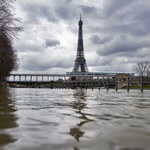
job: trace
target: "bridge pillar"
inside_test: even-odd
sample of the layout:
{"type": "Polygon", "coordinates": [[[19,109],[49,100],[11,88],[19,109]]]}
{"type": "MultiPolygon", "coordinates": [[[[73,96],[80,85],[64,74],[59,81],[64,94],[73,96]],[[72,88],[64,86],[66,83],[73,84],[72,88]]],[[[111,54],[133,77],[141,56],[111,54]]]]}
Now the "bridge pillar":
{"type": "Polygon", "coordinates": [[[93,76],[92,78],[92,89],[93,91],[94,81],[93,76]]]}
{"type": "Polygon", "coordinates": [[[115,78],[115,88],[117,92],[118,90],[118,80],[119,79],[115,78]]]}
{"type": "Polygon", "coordinates": [[[85,80],[86,84],[86,91],[87,89],[87,76],[85,80]]]}
{"type": "Polygon", "coordinates": [[[127,91],[129,91],[129,76],[127,79],[127,91]]]}
{"type": "Polygon", "coordinates": [[[98,90],[100,90],[100,77],[98,77],[98,90]]]}
{"type": "Polygon", "coordinates": [[[141,76],[141,92],[143,92],[143,76],[141,76]]]}
{"type": "Polygon", "coordinates": [[[64,75],[64,87],[66,90],[66,77],[64,75]]]}
{"type": "Polygon", "coordinates": [[[39,81],[37,79],[37,75],[35,76],[36,80],[35,78],[36,82],[39,81]]]}
{"type": "Polygon", "coordinates": [[[109,77],[107,77],[107,92],[109,89],[109,77]]]}
{"type": "Polygon", "coordinates": [[[21,80],[21,76],[19,74],[19,83],[21,80]]]}
{"type": "Polygon", "coordinates": [[[32,74],[30,77],[30,81],[32,81],[32,76],[33,78],[32,74]]]}

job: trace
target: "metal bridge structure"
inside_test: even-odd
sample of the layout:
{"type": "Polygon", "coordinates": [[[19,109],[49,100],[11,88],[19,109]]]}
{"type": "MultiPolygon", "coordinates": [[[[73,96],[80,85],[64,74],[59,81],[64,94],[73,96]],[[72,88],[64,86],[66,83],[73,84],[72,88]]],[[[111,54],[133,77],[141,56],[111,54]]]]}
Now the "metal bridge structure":
{"type": "Polygon", "coordinates": [[[8,86],[20,87],[39,87],[58,88],[79,88],[77,87],[86,88],[91,88],[103,86],[106,84],[106,79],[108,82],[108,78],[110,80],[114,80],[115,76],[115,74],[96,74],[92,73],[84,74],[81,73],[77,74],[69,73],[65,73],[67,74],[9,74],[11,75],[7,78],[7,82],[8,86]],[[72,80],[72,78],[75,78],[75,80],[72,80]]]}
{"type": "Polygon", "coordinates": [[[123,74],[117,73],[93,73],[89,72],[84,74],[80,72],[79,73],[75,73],[69,72],[65,74],[10,74],[10,75],[7,79],[7,85],[8,87],[23,88],[23,87],[28,88],[50,88],[55,89],[53,88],[70,89],[75,89],[79,88],[88,89],[100,89],[104,88],[108,90],[111,89],[115,89],[116,91],[120,88],[124,86],[129,91],[130,86],[133,85],[139,85],[142,92],[143,90],[143,85],[146,84],[150,84],[150,79],[146,81],[143,77],[139,77],[133,76],[133,73],[129,74],[121,73],[123,74]],[[73,81],[72,78],[76,78],[73,81]]]}
{"type": "Polygon", "coordinates": [[[70,81],[71,83],[71,78],[74,77],[75,77],[79,80],[88,79],[92,78],[91,79],[97,78],[98,79],[111,78],[115,77],[116,74],[114,73],[88,73],[84,74],[79,72],[80,73],[76,73],[68,72],[65,74],[10,74],[10,75],[7,79],[8,84],[10,82],[18,83],[21,82],[49,82],[61,80],[66,81],[70,81]]]}

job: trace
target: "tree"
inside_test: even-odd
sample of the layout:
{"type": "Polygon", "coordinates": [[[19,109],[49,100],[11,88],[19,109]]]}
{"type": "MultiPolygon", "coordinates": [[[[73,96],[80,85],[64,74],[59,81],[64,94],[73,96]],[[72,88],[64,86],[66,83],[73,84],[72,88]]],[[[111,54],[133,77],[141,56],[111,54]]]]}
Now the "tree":
{"type": "Polygon", "coordinates": [[[148,77],[150,74],[150,63],[147,61],[143,62],[138,62],[133,68],[134,72],[140,76],[144,76],[148,77]]]}
{"type": "Polygon", "coordinates": [[[16,33],[22,29],[19,27],[17,27],[16,22],[20,20],[17,18],[15,18],[14,9],[13,4],[15,0],[1,0],[0,3],[0,33],[5,33],[9,39],[13,39],[11,38],[16,37],[17,34],[16,33]]]}
{"type": "Polygon", "coordinates": [[[1,35],[0,33],[0,40],[1,38],[0,42],[1,40],[0,45],[1,43],[0,48],[0,81],[2,82],[6,80],[4,79],[8,76],[9,76],[10,71],[14,70],[12,69],[17,69],[17,57],[15,52],[12,46],[12,44],[5,34],[1,35]]]}
{"type": "Polygon", "coordinates": [[[13,46],[13,39],[16,38],[17,38],[17,33],[22,29],[16,25],[16,22],[20,20],[15,17],[13,4],[15,0],[0,0],[0,82],[3,82],[5,79],[10,73],[13,69],[17,69],[17,56],[15,50],[13,46]]]}

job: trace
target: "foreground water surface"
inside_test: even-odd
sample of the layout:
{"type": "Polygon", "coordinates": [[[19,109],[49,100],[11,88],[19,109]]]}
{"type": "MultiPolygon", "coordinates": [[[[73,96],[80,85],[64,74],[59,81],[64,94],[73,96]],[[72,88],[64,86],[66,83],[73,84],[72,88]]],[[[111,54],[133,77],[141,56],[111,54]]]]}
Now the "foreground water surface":
{"type": "Polygon", "coordinates": [[[0,89],[0,150],[150,150],[150,91],[146,91],[142,92],[135,90],[128,92],[124,90],[120,90],[117,92],[113,90],[108,91],[104,90],[84,90],[40,89],[21,89],[18,88],[14,89],[0,89]]]}

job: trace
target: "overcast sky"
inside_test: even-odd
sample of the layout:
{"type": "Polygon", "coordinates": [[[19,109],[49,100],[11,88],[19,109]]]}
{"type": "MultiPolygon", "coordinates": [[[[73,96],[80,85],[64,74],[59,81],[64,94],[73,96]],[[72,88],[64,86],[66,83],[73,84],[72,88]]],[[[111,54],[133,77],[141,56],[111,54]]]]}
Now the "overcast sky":
{"type": "Polygon", "coordinates": [[[19,24],[24,28],[17,41],[15,39],[14,45],[17,50],[19,59],[19,70],[16,72],[23,73],[62,73],[71,72],[73,67],[77,49],[78,29],[78,24],[80,13],[82,14],[83,26],[84,50],[86,61],[90,72],[132,72],[133,66],[136,63],[140,61],[150,61],[150,0],[41,0],[17,0],[15,4],[16,10],[16,15],[21,18],[22,22],[19,24]]]}

